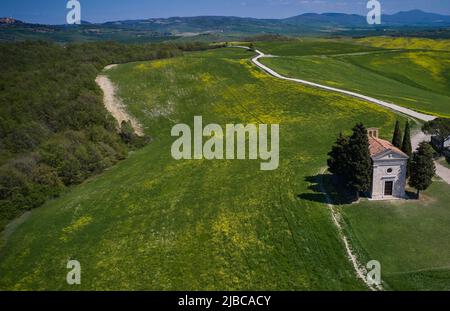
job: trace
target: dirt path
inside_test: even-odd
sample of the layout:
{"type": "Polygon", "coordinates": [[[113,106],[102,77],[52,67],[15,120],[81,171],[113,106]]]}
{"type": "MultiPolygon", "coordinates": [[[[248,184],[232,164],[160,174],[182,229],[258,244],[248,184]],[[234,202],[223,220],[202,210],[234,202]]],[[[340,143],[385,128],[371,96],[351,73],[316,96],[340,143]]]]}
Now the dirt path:
{"type": "MultiPolygon", "coordinates": [[[[366,277],[368,273],[366,269],[359,261],[352,249],[349,241],[345,234],[343,229],[341,216],[339,212],[335,208],[330,197],[325,189],[323,184],[323,180],[320,180],[319,184],[320,190],[325,196],[327,203],[329,209],[332,217],[333,222],[337,228],[339,236],[344,244],[348,258],[352,264],[358,278],[362,280],[370,290],[375,291],[383,290],[382,285],[373,285],[369,283],[366,277]]],[[[324,169],[321,174],[325,173],[326,169],[324,169]]]]}
{"type": "Polygon", "coordinates": [[[413,149],[413,151],[417,150],[420,144],[420,143],[425,141],[430,142],[431,140],[431,135],[428,135],[424,133],[421,131],[416,131],[411,137],[411,141],[413,149]]]}
{"type": "Polygon", "coordinates": [[[31,211],[27,211],[17,218],[11,221],[4,229],[0,234],[0,251],[1,251],[8,241],[10,236],[15,232],[17,228],[27,220],[31,215],[31,211]]]}
{"type": "Polygon", "coordinates": [[[441,164],[436,161],[435,160],[436,171],[436,175],[438,176],[448,184],[450,184],[450,169],[447,168],[441,164]]]}
{"type": "MultiPolygon", "coordinates": [[[[96,82],[102,90],[104,94],[104,104],[107,109],[111,114],[118,122],[119,127],[122,121],[131,121],[132,126],[135,132],[139,136],[144,136],[144,132],[142,127],[138,121],[132,116],[128,114],[125,107],[120,99],[116,95],[116,87],[110,80],[106,75],[100,75],[96,77],[96,82]]],[[[104,68],[108,70],[118,65],[110,65],[104,68]]]]}

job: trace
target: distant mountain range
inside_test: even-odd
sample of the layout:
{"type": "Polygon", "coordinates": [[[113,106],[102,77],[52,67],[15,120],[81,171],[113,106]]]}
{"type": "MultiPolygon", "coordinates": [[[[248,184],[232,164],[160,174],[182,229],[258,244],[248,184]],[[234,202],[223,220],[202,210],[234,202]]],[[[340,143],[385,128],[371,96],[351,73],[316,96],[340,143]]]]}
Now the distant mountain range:
{"type": "MultiPolygon", "coordinates": [[[[131,20],[115,21],[103,23],[91,23],[83,20],[82,24],[89,25],[95,25],[131,27],[145,28],[153,30],[169,30],[174,27],[179,28],[180,26],[192,28],[199,30],[206,30],[214,27],[231,28],[239,25],[250,24],[259,27],[280,25],[297,26],[307,26],[322,25],[333,26],[354,27],[367,26],[366,17],[361,15],[340,13],[306,13],[300,15],[284,19],[264,19],[222,16],[175,17],[167,18],[155,18],[136,20],[131,20]]],[[[450,26],[450,16],[424,12],[420,10],[413,10],[411,11],[401,12],[391,15],[382,15],[382,21],[385,26],[399,25],[402,26],[450,26]]],[[[23,24],[24,22],[11,18],[0,18],[0,24],[23,24]]]]}
{"type": "MultiPolygon", "coordinates": [[[[368,27],[367,21],[365,16],[353,14],[335,13],[325,13],[321,14],[311,13],[304,14],[284,19],[263,19],[217,16],[180,17],[164,18],[156,18],[141,20],[130,20],[110,22],[102,24],[107,26],[128,27],[157,31],[172,32],[180,32],[229,31],[265,32],[277,30],[282,33],[289,33],[305,29],[317,28],[316,29],[343,27],[347,28],[358,27],[368,27]]],[[[387,26],[416,26],[439,27],[450,26],[450,16],[429,13],[418,10],[402,12],[391,15],[382,15],[382,27],[387,26]]]]}
{"type": "Polygon", "coordinates": [[[5,40],[29,38],[35,36],[37,32],[41,36],[59,37],[61,41],[110,39],[116,39],[119,32],[125,40],[159,36],[163,37],[172,36],[185,37],[203,35],[228,36],[262,34],[305,35],[365,35],[371,32],[389,31],[401,29],[402,33],[407,29],[446,28],[448,34],[450,27],[450,16],[424,12],[419,10],[414,10],[390,15],[382,15],[382,25],[368,25],[365,16],[339,13],[326,13],[320,14],[308,13],[284,19],[265,19],[219,16],[178,17],[115,21],[103,23],[90,23],[84,20],[81,25],[70,26],[66,25],[40,25],[24,23],[12,18],[0,18],[0,40],[5,40]],[[70,38],[66,40],[66,38],[70,33],[70,38]]]}

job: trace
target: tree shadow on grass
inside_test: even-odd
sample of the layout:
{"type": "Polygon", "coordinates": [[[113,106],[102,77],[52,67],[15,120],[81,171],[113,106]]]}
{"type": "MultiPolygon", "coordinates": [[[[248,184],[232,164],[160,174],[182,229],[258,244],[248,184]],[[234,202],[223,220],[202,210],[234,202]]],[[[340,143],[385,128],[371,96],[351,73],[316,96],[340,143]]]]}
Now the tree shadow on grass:
{"type": "Polygon", "coordinates": [[[298,199],[321,203],[328,204],[330,203],[334,205],[343,205],[350,204],[356,201],[356,196],[345,188],[342,181],[334,176],[329,174],[317,174],[319,175],[305,177],[305,181],[309,184],[308,188],[311,192],[299,194],[297,197],[298,199]]]}
{"type": "Polygon", "coordinates": [[[409,200],[419,200],[419,198],[417,194],[417,192],[410,191],[406,190],[406,198],[409,200]]]}

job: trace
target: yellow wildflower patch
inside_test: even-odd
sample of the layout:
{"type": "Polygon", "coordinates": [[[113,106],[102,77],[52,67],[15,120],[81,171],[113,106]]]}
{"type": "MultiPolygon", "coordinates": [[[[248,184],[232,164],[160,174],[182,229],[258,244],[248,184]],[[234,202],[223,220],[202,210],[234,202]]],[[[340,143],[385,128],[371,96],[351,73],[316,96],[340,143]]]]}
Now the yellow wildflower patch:
{"type": "Polygon", "coordinates": [[[78,232],[87,226],[92,222],[92,217],[88,215],[79,218],[70,225],[62,230],[63,231],[63,235],[60,240],[67,241],[70,235],[76,232],[78,232]]]}

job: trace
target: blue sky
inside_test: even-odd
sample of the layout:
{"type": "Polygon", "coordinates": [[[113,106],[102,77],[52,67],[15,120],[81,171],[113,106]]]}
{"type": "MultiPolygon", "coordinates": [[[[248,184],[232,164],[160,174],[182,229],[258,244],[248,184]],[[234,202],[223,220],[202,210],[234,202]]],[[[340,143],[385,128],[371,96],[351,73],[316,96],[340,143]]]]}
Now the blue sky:
{"type": "MultiPolygon", "coordinates": [[[[337,12],[365,14],[367,0],[124,0],[79,0],[82,6],[82,19],[93,22],[101,22],[115,20],[148,18],[154,17],[189,16],[204,15],[227,15],[264,18],[282,18],[310,12],[337,12]]],[[[29,22],[59,24],[65,22],[67,0],[0,0],[0,17],[9,16],[29,22]]],[[[450,15],[450,0],[380,0],[384,12],[389,14],[412,9],[421,9],[425,11],[450,15]]]]}

